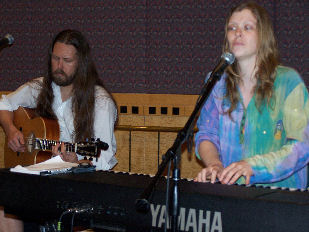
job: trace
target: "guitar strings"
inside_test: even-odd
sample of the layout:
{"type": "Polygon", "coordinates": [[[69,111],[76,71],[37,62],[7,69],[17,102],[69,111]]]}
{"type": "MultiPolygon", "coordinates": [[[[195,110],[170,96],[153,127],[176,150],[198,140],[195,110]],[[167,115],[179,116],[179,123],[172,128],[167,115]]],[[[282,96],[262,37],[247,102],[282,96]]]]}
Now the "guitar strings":
{"type": "Polygon", "coordinates": [[[25,137],[26,141],[26,145],[35,146],[37,141],[38,143],[36,144],[39,144],[41,149],[44,150],[50,150],[51,148],[51,146],[55,146],[58,142],[61,144],[64,143],[65,145],[65,149],[67,152],[71,152],[75,150],[73,149],[75,145],[67,142],[58,141],[55,140],[41,139],[29,137],[25,137]]]}

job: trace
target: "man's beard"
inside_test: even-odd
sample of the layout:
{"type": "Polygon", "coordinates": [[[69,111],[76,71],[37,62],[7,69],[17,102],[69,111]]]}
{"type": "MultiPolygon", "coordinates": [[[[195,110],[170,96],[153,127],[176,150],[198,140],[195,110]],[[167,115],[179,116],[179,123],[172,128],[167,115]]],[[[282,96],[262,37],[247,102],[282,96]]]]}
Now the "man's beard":
{"type": "Polygon", "coordinates": [[[64,72],[61,70],[58,69],[53,72],[52,71],[52,76],[53,82],[54,82],[59,86],[67,86],[73,83],[73,82],[75,78],[75,73],[73,73],[73,74],[69,76],[64,72]],[[63,75],[58,75],[61,74],[63,75]]]}

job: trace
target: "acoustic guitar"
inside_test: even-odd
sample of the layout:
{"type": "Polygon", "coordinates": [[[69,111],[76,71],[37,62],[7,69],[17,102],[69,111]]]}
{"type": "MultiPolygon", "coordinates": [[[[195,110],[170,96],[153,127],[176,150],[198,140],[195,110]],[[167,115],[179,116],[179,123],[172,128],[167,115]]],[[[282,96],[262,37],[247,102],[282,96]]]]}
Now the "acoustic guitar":
{"type": "MultiPolygon", "coordinates": [[[[24,152],[13,152],[8,146],[6,137],[4,149],[4,162],[5,168],[15,167],[17,165],[26,166],[42,162],[50,158],[52,154],[51,151],[52,147],[58,142],[60,133],[59,126],[56,120],[46,118],[37,116],[33,109],[19,107],[14,113],[14,125],[23,133],[25,141],[26,151],[24,152]]],[[[65,148],[67,152],[75,152],[81,155],[95,157],[99,157],[101,150],[107,150],[109,145],[97,139],[96,141],[92,139],[89,141],[74,143],[69,143],[65,142],[65,148]]]]}

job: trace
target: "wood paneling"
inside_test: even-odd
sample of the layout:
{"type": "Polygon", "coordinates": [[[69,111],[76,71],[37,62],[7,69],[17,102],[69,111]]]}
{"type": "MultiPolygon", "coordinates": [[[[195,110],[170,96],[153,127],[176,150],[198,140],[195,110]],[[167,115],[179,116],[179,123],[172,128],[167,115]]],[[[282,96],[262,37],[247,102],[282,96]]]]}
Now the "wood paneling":
{"type": "MultiPolygon", "coordinates": [[[[194,95],[180,95],[158,94],[118,94],[112,94],[118,106],[119,116],[118,125],[137,126],[168,128],[182,128],[186,123],[194,108],[198,96],[194,95]],[[127,113],[121,113],[121,107],[126,107],[127,113]],[[133,106],[139,108],[138,113],[132,111],[133,106]],[[155,112],[149,113],[149,107],[155,108],[155,112]],[[164,107],[165,111],[161,112],[161,107],[164,107]],[[173,108],[176,109],[173,113],[173,108]]],[[[121,144],[124,140],[125,133],[116,129],[115,133],[119,141],[117,141],[117,156],[119,163],[113,170],[126,172],[128,171],[147,174],[155,174],[162,157],[172,145],[177,135],[177,132],[165,132],[131,131],[131,150],[128,152],[121,144]],[[131,167],[121,165],[125,156],[124,153],[132,155],[129,156],[131,167]]],[[[195,158],[194,148],[190,156],[184,144],[181,156],[181,177],[188,178],[194,178],[201,169],[202,165],[200,161],[195,158]]]]}

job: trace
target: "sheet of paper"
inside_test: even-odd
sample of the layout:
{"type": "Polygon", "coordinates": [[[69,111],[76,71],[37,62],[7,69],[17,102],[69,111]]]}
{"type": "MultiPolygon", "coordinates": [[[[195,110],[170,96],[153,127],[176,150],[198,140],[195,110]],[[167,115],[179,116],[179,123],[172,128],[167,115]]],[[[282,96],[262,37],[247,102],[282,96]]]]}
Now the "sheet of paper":
{"type": "Polygon", "coordinates": [[[10,169],[10,171],[15,172],[24,173],[40,175],[40,172],[54,170],[62,170],[67,169],[78,166],[78,164],[76,163],[72,163],[63,161],[60,156],[54,156],[56,157],[52,157],[52,158],[40,163],[24,167],[20,166],[22,165],[18,165],[15,167],[10,169]]]}

